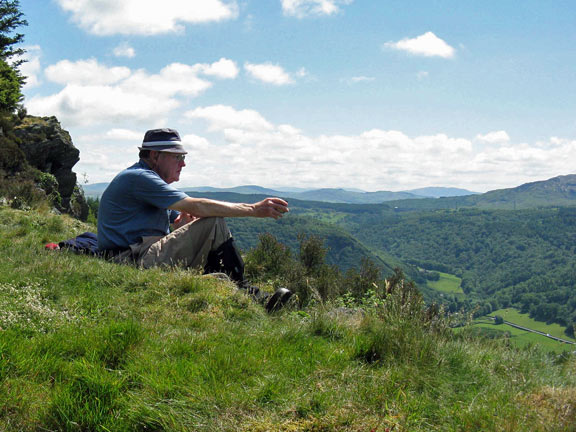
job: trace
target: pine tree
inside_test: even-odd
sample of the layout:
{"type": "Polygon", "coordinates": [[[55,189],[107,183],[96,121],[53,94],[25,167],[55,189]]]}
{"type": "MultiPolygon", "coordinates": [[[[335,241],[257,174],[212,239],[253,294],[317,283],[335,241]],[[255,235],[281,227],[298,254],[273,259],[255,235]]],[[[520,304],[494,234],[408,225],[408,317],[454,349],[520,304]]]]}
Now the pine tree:
{"type": "Polygon", "coordinates": [[[0,110],[4,112],[13,112],[22,98],[21,89],[25,82],[25,78],[19,73],[19,67],[25,60],[21,57],[26,51],[22,48],[16,46],[23,41],[24,37],[23,33],[13,33],[20,27],[28,24],[19,8],[20,7],[19,0],[0,0],[0,110]]]}
{"type": "MultiPolygon", "coordinates": [[[[5,61],[15,57],[21,57],[26,51],[22,48],[17,48],[14,46],[24,41],[24,35],[20,33],[13,34],[14,31],[20,27],[28,24],[19,8],[20,7],[19,0],[0,0],[0,58],[5,61]]],[[[16,68],[24,61],[21,58],[13,62],[16,68]]]]}

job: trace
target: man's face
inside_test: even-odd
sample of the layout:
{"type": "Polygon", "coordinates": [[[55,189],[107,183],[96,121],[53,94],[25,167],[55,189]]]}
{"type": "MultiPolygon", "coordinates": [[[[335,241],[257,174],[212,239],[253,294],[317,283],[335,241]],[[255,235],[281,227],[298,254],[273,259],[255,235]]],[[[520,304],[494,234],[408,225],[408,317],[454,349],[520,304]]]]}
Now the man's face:
{"type": "Polygon", "coordinates": [[[178,181],[180,177],[180,173],[182,169],[186,165],[184,161],[184,155],[166,152],[154,152],[158,155],[151,154],[152,158],[156,158],[154,171],[168,184],[178,181]]]}

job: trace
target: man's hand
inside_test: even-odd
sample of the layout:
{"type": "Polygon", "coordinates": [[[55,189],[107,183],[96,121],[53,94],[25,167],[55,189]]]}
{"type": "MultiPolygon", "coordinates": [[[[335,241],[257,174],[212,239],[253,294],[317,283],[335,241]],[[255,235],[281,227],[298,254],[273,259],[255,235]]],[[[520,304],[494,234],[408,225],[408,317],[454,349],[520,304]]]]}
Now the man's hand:
{"type": "Polygon", "coordinates": [[[254,204],[254,217],[271,217],[275,219],[278,219],[282,217],[285,212],[286,214],[289,210],[287,202],[279,198],[268,198],[260,202],[254,204]]]}
{"type": "Polygon", "coordinates": [[[177,229],[183,226],[188,223],[192,222],[200,218],[198,218],[186,212],[180,212],[180,213],[175,219],[172,225],[173,229],[177,229]]]}

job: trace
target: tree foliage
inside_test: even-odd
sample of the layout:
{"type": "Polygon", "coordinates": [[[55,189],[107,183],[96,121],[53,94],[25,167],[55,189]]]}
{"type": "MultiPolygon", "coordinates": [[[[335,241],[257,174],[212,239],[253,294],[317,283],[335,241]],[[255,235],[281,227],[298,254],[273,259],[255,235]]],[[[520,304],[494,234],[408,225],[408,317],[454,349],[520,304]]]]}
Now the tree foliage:
{"type": "MultiPolygon", "coordinates": [[[[21,33],[13,33],[19,28],[28,24],[24,18],[24,14],[20,10],[19,0],[0,0],[0,57],[6,61],[14,57],[19,57],[24,54],[25,50],[17,45],[23,42],[25,36],[21,33]]],[[[16,67],[22,63],[22,59],[17,59],[15,63],[16,67]]]]}
{"type": "Polygon", "coordinates": [[[18,46],[24,39],[24,35],[15,31],[21,27],[27,25],[27,21],[24,19],[23,14],[20,10],[19,0],[0,0],[0,111],[11,113],[16,109],[17,105],[22,99],[21,88],[25,82],[25,78],[20,74],[19,67],[24,61],[22,56],[26,51],[18,46]]]}
{"type": "Polygon", "coordinates": [[[16,70],[3,60],[0,59],[0,111],[8,113],[13,112],[17,105],[22,99],[21,87],[22,83],[21,78],[16,70]]]}
{"type": "Polygon", "coordinates": [[[246,263],[246,275],[252,282],[271,282],[275,285],[287,287],[297,294],[301,304],[305,305],[312,301],[332,301],[343,295],[347,295],[351,301],[360,301],[367,295],[375,295],[384,294],[385,290],[376,290],[375,287],[384,286],[379,268],[367,258],[363,258],[360,270],[351,267],[346,273],[342,273],[335,265],[331,265],[326,262],[327,250],[319,237],[299,235],[300,246],[298,255],[294,256],[289,248],[277,240],[272,234],[261,234],[259,244],[248,252],[245,259],[246,263]]]}

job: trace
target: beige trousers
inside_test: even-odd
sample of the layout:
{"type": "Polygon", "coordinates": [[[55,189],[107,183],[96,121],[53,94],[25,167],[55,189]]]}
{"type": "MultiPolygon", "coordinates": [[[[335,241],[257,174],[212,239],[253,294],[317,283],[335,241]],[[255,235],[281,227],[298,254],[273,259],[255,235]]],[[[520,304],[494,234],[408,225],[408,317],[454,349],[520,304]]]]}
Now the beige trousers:
{"type": "Polygon", "coordinates": [[[187,224],[165,236],[155,236],[143,237],[141,242],[130,246],[130,250],[123,253],[117,257],[117,261],[132,261],[137,265],[147,268],[164,265],[169,266],[178,266],[186,268],[203,269],[207,261],[208,254],[230,238],[231,234],[223,218],[210,217],[212,218],[203,218],[187,224]]]}

